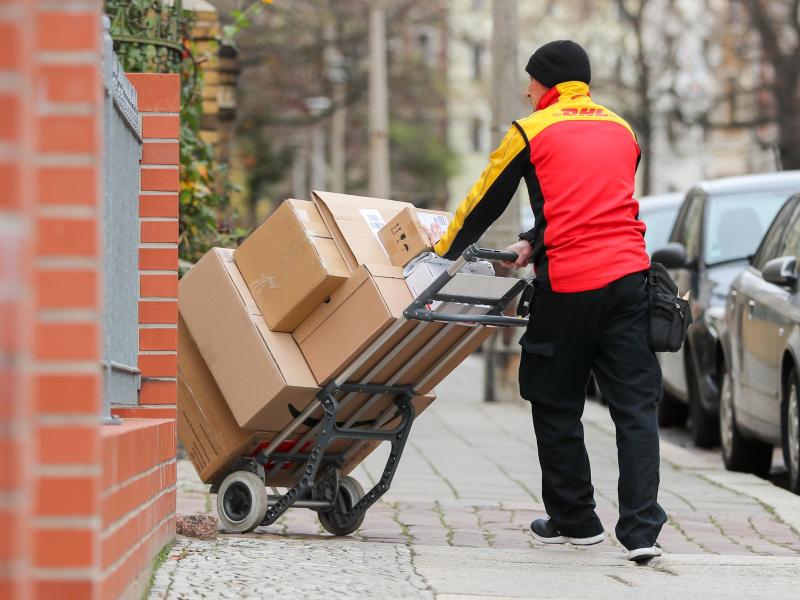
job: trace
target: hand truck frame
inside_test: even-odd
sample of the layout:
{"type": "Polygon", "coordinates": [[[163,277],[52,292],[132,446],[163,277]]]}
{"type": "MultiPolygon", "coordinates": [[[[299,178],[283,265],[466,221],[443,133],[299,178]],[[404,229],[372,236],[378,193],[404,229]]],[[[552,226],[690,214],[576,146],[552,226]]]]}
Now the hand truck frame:
{"type": "Polygon", "coordinates": [[[520,279],[499,298],[446,292],[445,288],[466,264],[479,260],[516,261],[516,253],[479,248],[472,244],[404,310],[402,318],[396,320],[332,381],[319,392],[316,398],[277,436],[254,456],[242,457],[219,485],[213,485],[210,492],[217,493],[217,509],[222,526],[227,531],[241,533],[275,523],[290,507],[315,509],[324,528],[334,535],[347,535],[359,528],[367,511],[390,487],[416,414],[411,401],[442,365],[452,359],[486,326],[501,327],[525,327],[528,319],[502,315],[506,306],[524,287],[525,281],[520,279]],[[391,446],[388,459],[378,482],[366,494],[355,479],[341,474],[341,468],[365,441],[389,442],[391,446]],[[414,385],[397,385],[419,359],[456,325],[474,327],[457,344],[437,360],[414,385]],[[431,322],[446,323],[424,346],[385,383],[377,384],[369,382],[431,322]],[[419,321],[417,325],[356,383],[348,380],[410,321],[419,321]],[[266,489],[272,476],[288,467],[294,467],[295,484],[282,494],[268,494],[266,489]],[[388,395],[394,402],[367,428],[358,427],[357,420],[380,399],[388,395]],[[279,452],[279,447],[321,407],[323,417],[296,441],[289,452],[279,452]],[[470,309],[476,306],[488,307],[486,314],[458,314],[429,310],[432,303],[454,303],[470,309]],[[341,426],[337,420],[356,397],[367,393],[369,397],[341,426]],[[326,449],[338,438],[353,441],[344,451],[334,454],[326,453],[326,449]],[[388,430],[382,429],[399,417],[399,424],[388,430]],[[300,451],[312,443],[310,451],[300,451]]]}

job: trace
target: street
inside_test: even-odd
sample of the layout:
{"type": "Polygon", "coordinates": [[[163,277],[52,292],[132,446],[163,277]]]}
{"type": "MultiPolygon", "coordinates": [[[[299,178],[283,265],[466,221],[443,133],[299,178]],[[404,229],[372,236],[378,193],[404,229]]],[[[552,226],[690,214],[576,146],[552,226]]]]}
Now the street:
{"type": "MultiPolygon", "coordinates": [[[[663,440],[660,502],[670,516],[659,539],[666,555],[642,567],[626,561],[615,537],[617,468],[613,426],[604,406],[588,401],[583,419],[596,492],[597,511],[606,529],[607,541],[593,547],[545,546],[532,540],[529,522],[544,515],[536,450],[527,403],[487,405],[480,401],[482,360],[472,356],[438,388],[439,399],[417,421],[391,489],[368,513],[361,529],[350,538],[332,538],[320,528],[315,514],[307,510],[290,510],[277,524],[246,535],[220,535],[209,541],[180,537],[156,575],[150,598],[259,598],[290,594],[294,597],[403,598],[683,598],[795,598],[800,571],[800,498],[751,475],[725,472],[717,452],[700,451],[663,440]]],[[[178,514],[215,513],[215,499],[197,479],[191,464],[185,460],[178,463],[178,514]]],[[[379,450],[354,473],[366,488],[383,468],[379,450]]]]}

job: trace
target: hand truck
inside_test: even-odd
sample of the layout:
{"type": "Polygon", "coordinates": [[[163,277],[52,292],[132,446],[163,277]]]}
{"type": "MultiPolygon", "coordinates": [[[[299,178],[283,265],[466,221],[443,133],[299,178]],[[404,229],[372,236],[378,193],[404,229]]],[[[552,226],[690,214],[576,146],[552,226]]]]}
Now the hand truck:
{"type": "Polygon", "coordinates": [[[528,319],[502,315],[509,302],[520,293],[526,282],[522,279],[468,275],[460,272],[466,264],[480,260],[516,261],[516,253],[484,249],[471,245],[404,310],[403,316],[390,326],[332,381],[319,392],[316,398],[276,437],[264,448],[252,456],[242,457],[220,484],[212,486],[211,493],[217,493],[217,510],[222,527],[228,532],[243,533],[262,525],[274,524],[290,507],[305,508],[317,511],[322,526],[333,535],[347,535],[359,529],[367,510],[389,489],[416,414],[411,401],[439,368],[451,360],[485,327],[525,327],[528,319]],[[379,481],[366,493],[355,479],[341,473],[341,468],[365,441],[390,442],[389,456],[379,481]],[[467,327],[472,329],[431,366],[413,386],[396,384],[452,327],[467,327]],[[444,323],[440,330],[405,364],[384,383],[376,384],[370,380],[407,346],[429,323],[444,323]],[[282,494],[266,493],[272,477],[289,467],[295,484],[282,494]],[[377,419],[366,426],[356,421],[380,399],[391,396],[392,402],[377,419]],[[289,437],[321,408],[323,416],[291,445],[290,451],[280,451],[289,437]],[[341,426],[340,417],[356,397],[364,398],[368,398],[341,426]],[[352,376],[367,365],[370,358],[380,354],[383,358],[356,381],[350,381],[352,376]],[[343,452],[325,452],[336,439],[353,441],[343,452]],[[410,323],[415,323],[409,333],[388,349],[387,343],[410,323]],[[390,424],[400,419],[397,425],[387,429],[390,424]],[[455,306],[460,312],[447,312],[455,306]],[[483,314],[471,312],[479,307],[483,314]]]}

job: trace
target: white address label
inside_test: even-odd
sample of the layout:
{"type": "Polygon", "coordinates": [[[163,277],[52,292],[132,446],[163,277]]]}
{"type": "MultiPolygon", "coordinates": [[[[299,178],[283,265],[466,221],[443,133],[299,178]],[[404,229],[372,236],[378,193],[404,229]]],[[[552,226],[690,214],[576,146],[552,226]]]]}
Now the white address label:
{"type": "Polygon", "coordinates": [[[378,237],[378,233],[386,223],[381,214],[377,209],[359,209],[360,212],[376,238],[378,237]]]}
{"type": "Polygon", "coordinates": [[[427,228],[434,229],[438,227],[444,230],[446,230],[449,224],[447,218],[443,215],[417,212],[417,217],[420,223],[427,228]]]}

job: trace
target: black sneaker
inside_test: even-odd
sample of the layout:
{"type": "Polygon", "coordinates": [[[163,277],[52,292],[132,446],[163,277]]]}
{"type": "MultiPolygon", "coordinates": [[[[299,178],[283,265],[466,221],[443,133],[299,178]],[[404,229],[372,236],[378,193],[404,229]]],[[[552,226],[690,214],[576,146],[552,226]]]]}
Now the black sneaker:
{"type": "Polygon", "coordinates": [[[568,542],[575,545],[593,545],[604,541],[604,533],[602,532],[596,535],[588,537],[571,537],[562,535],[549,518],[535,520],[531,524],[531,529],[536,540],[546,544],[563,544],[568,542]]]}
{"type": "Polygon", "coordinates": [[[638,564],[647,562],[654,558],[662,555],[662,551],[659,545],[657,544],[650,547],[646,547],[630,549],[627,555],[627,559],[637,563],[638,564]]]}

